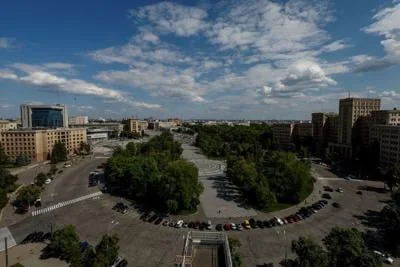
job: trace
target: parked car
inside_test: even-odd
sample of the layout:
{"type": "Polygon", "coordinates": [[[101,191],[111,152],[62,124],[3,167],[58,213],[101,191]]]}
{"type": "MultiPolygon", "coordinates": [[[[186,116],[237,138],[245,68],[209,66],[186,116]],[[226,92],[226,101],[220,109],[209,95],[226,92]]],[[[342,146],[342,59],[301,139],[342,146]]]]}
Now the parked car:
{"type": "Polygon", "coordinates": [[[116,267],[127,267],[128,265],[128,263],[126,259],[124,259],[118,263],[116,267]]]}
{"type": "Polygon", "coordinates": [[[244,229],[242,225],[243,224],[236,224],[237,228],[238,231],[242,231],[244,229]]]}
{"type": "Polygon", "coordinates": [[[231,224],[230,229],[233,230],[237,230],[237,225],[234,223],[229,223],[231,224]]]}
{"type": "Polygon", "coordinates": [[[155,220],[154,224],[159,225],[162,221],[163,220],[162,217],[158,217],[156,221],[155,220]]]}
{"type": "Polygon", "coordinates": [[[51,183],[53,181],[49,178],[45,180],[45,184],[47,185],[51,183]]]}
{"type": "Polygon", "coordinates": [[[264,225],[262,221],[261,220],[257,220],[256,223],[259,228],[264,228],[264,225]]]}
{"type": "Polygon", "coordinates": [[[337,192],[342,193],[345,191],[341,188],[337,188],[336,191],[337,192]]]}
{"type": "Polygon", "coordinates": [[[254,220],[252,217],[249,221],[251,228],[255,229],[258,228],[258,227],[255,220],[254,220]]]}
{"type": "Polygon", "coordinates": [[[181,228],[184,222],[182,221],[184,220],[178,220],[176,224],[175,225],[176,228],[181,228]]]}
{"type": "Polygon", "coordinates": [[[381,257],[384,263],[391,264],[393,264],[394,261],[392,257],[390,257],[390,255],[386,253],[382,252],[378,250],[374,250],[373,252],[377,255],[381,257]]]}
{"type": "Polygon", "coordinates": [[[122,257],[118,256],[117,258],[111,266],[112,267],[117,267],[118,265],[123,259],[122,257]]]}
{"type": "Polygon", "coordinates": [[[285,223],[281,220],[283,219],[279,219],[281,218],[275,216],[274,218],[278,224],[278,225],[282,225],[285,223]]]}
{"type": "Polygon", "coordinates": [[[164,226],[168,226],[169,225],[169,221],[167,220],[166,220],[161,224],[164,226]]]}
{"type": "Polygon", "coordinates": [[[224,230],[227,231],[231,230],[231,224],[230,223],[226,223],[224,226],[224,230]]]}
{"type": "Polygon", "coordinates": [[[35,207],[40,207],[42,205],[41,202],[41,198],[39,197],[40,198],[36,199],[34,203],[35,207]]]}
{"type": "Polygon", "coordinates": [[[341,207],[339,203],[335,202],[331,204],[333,205],[332,206],[336,208],[340,208],[341,207]]]}
{"type": "Polygon", "coordinates": [[[216,227],[217,232],[218,231],[222,231],[222,224],[217,224],[216,227]]]}
{"type": "Polygon", "coordinates": [[[271,227],[270,222],[268,220],[264,220],[263,223],[264,227],[268,227],[267,228],[271,227]]]}
{"type": "Polygon", "coordinates": [[[331,194],[324,193],[326,194],[322,194],[322,198],[329,199],[333,198],[329,195],[331,194]]]}
{"type": "Polygon", "coordinates": [[[335,191],[332,189],[334,188],[332,188],[329,186],[324,186],[324,191],[331,192],[335,191]]]}
{"type": "Polygon", "coordinates": [[[361,195],[363,195],[362,191],[357,191],[356,194],[361,195]]]}
{"type": "Polygon", "coordinates": [[[251,228],[250,224],[248,220],[245,220],[243,224],[243,227],[246,229],[251,229],[251,228]]]}
{"type": "Polygon", "coordinates": [[[212,224],[210,219],[207,223],[207,230],[212,230],[212,224]]]}

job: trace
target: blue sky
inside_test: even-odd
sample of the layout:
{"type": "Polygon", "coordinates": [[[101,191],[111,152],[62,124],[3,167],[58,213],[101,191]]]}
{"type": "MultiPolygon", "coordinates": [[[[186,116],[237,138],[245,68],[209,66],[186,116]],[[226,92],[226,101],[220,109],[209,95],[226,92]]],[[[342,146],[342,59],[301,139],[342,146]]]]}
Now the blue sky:
{"type": "Polygon", "coordinates": [[[381,97],[384,108],[400,107],[400,1],[363,0],[361,5],[358,1],[299,0],[279,1],[260,0],[232,1],[178,1],[170,2],[148,1],[37,1],[20,0],[0,2],[0,117],[19,117],[19,104],[24,103],[64,103],[68,105],[70,114],[121,118],[133,116],[165,118],[169,117],[235,119],[310,119],[311,112],[338,111],[338,99],[348,95],[348,91],[355,97],[381,97]]]}

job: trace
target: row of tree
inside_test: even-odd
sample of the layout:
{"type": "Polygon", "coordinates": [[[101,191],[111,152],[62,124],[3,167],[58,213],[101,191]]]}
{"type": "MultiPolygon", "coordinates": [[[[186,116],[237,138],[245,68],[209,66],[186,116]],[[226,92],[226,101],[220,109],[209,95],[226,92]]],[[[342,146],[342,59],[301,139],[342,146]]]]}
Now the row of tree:
{"type": "Polygon", "coordinates": [[[118,243],[119,239],[117,235],[104,235],[98,244],[94,248],[91,246],[85,247],[81,247],[79,237],[73,225],[68,225],[63,228],[54,232],[52,235],[50,242],[43,251],[45,256],[57,258],[69,262],[71,267],[87,267],[85,266],[98,267],[111,266],[118,257],[119,249],[118,243]]]}
{"type": "Polygon", "coordinates": [[[317,244],[312,238],[306,237],[300,237],[296,240],[292,241],[291,249],[297,256],[295,262],[297,267],[348,267],[352,266],[363,267],[377,267],[382,266],[381,259],[376,255],[367,247],[366,236],[361,232],[356,229],[333,228],[331,231],[323,240],[324,247],[317,244]]]}
{"type": "Polygon", "coordinates": [[[248,203],[260,209],[268,211],[274,208],[277,203],[295,204],[305,199],[313,191],[313,181],[310,170],[311,170],[309,163],[298,160],[293,153],[273,151],[264,153],[263,157],[256,162],[248,159],[236,157],[230,157],[227,161],[227,175],[235,185],[239,187],[248,203]]]}
{"type": "Polygon", "coordinates": [[[381,212],[381,216],[383,220],[383,225],[381,225],[381,229],[384,234],[387,247],[392,251],[394,255],[400,256],[400,190],[396,190],[396,191],[392,193],[392,197],[390,202],[383,208],[381,212]]]}
{"type": "Polygon", "coordinates": [[[16,188],[16,184],[15,184],[18,179],[18,176],[14,175],[11,174],[8,169],[7,169],[2,166],[0,166],[0,210],[7,204],[8,200],[7,194],[15,190],[16,188]]]}
{"type": "Polygon", "coordinates": [[[138,202],[145,203],[150,206],[162,210],[167,210],[172,213],[188,210],[195,210],[199,202],[199,197],[203,189],[202,185],[198,180],[198,170],[195,165],[180,158],[182,151],[181,145],[175,141],[170,133],[165,132],[158,136],[154,137],[148,142],[144,144],[129,143],[125,149],[119,148],[114,151],[114,155],[109,159],[105,167],[105,179],[108,185],[122,195],[138,202]]]}
{"type": "Polygon", "coordinates": [[[31,163],[31,161],[29,157],[25,153],[21,153],[16,157],[14,161],[11,161],[9,157],[6,153],[3,146],[0,143],[0,166],[7,166],[14,165],[15,167],[19,167],[27,165],[31,163]]]}

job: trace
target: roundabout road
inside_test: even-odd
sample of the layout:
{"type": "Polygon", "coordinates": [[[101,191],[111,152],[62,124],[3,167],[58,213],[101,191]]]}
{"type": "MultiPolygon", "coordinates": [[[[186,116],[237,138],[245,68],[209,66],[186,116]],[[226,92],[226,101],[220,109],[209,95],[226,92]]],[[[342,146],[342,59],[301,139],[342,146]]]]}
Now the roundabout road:
{"type": "MultiPolygon", "coordinates": [[[[105,194],[95,198],[86,200],[33,217],[29,216],[25,219],[8,227],[16,242],[20,243],[31,231],[50,231],[50,227],[57,229],[67,224],[74,224],[82,240],[86,240],[93,244],[99,241],[103,233],[117,233],[120,238],[120,252],[133,266],[171,266],[174,262],[176,255],[181,254],[183,245],[183,238],[187,230],[161,226],[144,222],[139,219],[140,214],[132,208],[124,215],[111,209],[121,199],[105,194]]],[[[313,194],[309,197],[308,202],[321,199],[319,189],[324,185],[329,185],[334,188],[340,187],[344,189],[343,193],[331,192],[332,199],[328,206],[304,221],[273,228],[247,230],[240,232],[231,231],[230,235],[238,237],[242,244],[239,251],[244,258],[245,266],[254,266],[258,264],[273,262],[276,266],[283,259],[286,249],[289,258],[293,257],[290,251],[290,241],[302,235],[311,236],[320,241],[334,226],[346,227],[367,228],[365,214],[370,211],[378,211],[385,205],[384,201],[389,198],[389,194],[382,190],[383,182],[359,181],[348,181],[337,177],[326,169],[318,165],[313,165],[313,173],[318,179],[316,188],[313,194]],[[337,202],[341,204],[341,208],[337,209],[331,206],[331,202],[337,202]],[[356,191],[362,191],[364,195],[358,195],[356,191]]],[[[305,203],[301,203],[297,206],[284,210],[268,214],[258,214],[253,210],[239,207],[246,211],[255,212],[247,215],[234,216],[230,219],[223,216],[210,216],[213,224],[230,222],[239,223],[252,216],[262,219],[269,219],[275,216],[285,216],[293,213],[305,203]]],[[[222,173],[219,168],[224,168],[223,162],[208,161],[197,151],[192,149],[189,153],[193,155],[191,159],[200,167],[206,167],[206,171],[215,171],[212,176],[220,179],[222,173]]],[[[178,216],[181,220],[207,220],[207,212],[202,198],[203,211],[191,216],[178,216]]],[[[229,205],[237,205],[236,202],[223,199],[215,188],[209,187],[215,190],[213,194],[209,196],[211,203],[222,203],[229,202],[229,205]],[[218,202],[220,198],[226,202],[218,202]]],[[[184,146],[185,150],[183,156],[187,158],[188,152],[188,147],[184,146]]],[[[75,179],[82,179],[82,183],[88,179],[86,175],[75,179]]]]}

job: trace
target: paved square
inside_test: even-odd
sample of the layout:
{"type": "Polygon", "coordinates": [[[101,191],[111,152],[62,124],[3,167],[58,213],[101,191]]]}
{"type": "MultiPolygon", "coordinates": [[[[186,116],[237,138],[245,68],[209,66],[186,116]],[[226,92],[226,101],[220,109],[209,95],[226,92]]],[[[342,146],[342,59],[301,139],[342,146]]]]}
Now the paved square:
{"type": "Polygon", "coordinates": [[[199,179],[202,183],[204,187],[204,190],[200,198],[201,205],[205,215],[209,218],[224,218],[249,217],[257,215],[256,211],[243,205],[241,201],[241,195],[236,187],[224,176],[225,164],[223,161],[213,160],[208,159],[203,155],[201,154],[199,149],[195,147],[183,144],[183,157],[188,160],[196,164],[199,169],[199,179]]]}

